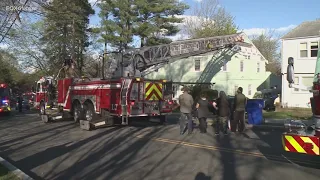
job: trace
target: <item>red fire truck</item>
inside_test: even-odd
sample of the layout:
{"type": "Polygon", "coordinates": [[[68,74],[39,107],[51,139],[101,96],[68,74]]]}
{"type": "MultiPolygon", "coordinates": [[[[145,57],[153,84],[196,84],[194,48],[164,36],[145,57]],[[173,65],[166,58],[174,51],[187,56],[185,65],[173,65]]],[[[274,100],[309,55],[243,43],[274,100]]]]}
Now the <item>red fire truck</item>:
{"type": "Polygon", "coordinates": [[[8,84],[3,83],[1,84],[0,85],[0,113],[10,113],[11,111],[10,103],[11,91],[8,85],[8,84]]]}
{"type": "Polygon", "coordinates": [[[310,98],[311,105],[313,114],[313,122],[307,124],[299,120],[290,120],[286,121],[284,125],[286,129],[286,133],[283,133],[282,139],[284,150],[288,152],[300,153],[304,154],[315,155],[320,156],[320,150],[319,152],[320,146],[320,92],[319,94],[320,88],[320,48],[318,51],[315,71],[313,85],[312,87],[307,87],[303,85],[298,85],[294,84],[294,59],[291,57],[288,58],[287,76],[287,80],[290,88],[294,88],[299,89],[308,90],[313,93],[313,97],[310,98]]]}
{"type": "Polygon", "coordinates": [[[183,58],[227,48],[234,52],[240,51],[240,46],[246,46],[250,48],[251,44],[245,43],[242,33],[232,35],[179,41],[163,45],[153,46],[130,50],[125,53],[118,53],[108,57],[115,58],[110,60],[106,72],[103,74],[104,78],[63,78],[56,81],[54,77],[43,77],[37,82],[36,95],[36,104],[40,110],[41,117],[44,122],[59,119],[66,117],[73,117],[74,121],[79,122],[82,129],[89,130],[98,126],[120,124],[127,125],[136,117],[157,118],[161,123],[165,121],[167,115],[172,112],[172,83],[165,80],[154,80],[143,78],[147,74],[154,71],[167,64],[183,58]]]}

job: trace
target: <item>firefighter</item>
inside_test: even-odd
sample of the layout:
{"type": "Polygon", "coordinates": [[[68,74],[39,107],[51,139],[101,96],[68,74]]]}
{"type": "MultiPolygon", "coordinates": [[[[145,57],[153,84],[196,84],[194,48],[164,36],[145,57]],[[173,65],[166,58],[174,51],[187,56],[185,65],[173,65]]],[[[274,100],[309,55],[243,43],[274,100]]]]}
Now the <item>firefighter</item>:
{"type": "Polygon", "coordinates": [[[189,90],[187,87],[183,87],[181,90],[183,91],[183,95],[182,93],[179,97],[179,103],[181,115],[180,120],[180,134],[183,135],[186,124],[188,125],[188,134],[192,134],[193,128],[192,113],[194,101],[192,96],[189,94],[189,90]]]}
{"type": "MultiPolygon", "coordinates": [[[[233,122],[234,126],[232,127],[236,127],[238,128],[238,132],[242,132],[241,133],[245,130],[245,125],[244,121],[245,117],[245,108],[247,103],[247,99],[245,95],[243,93],[243,88],[241,87],[239,87],[237,91],[237,93],[234,100],[234,108],[233,106],[234,113],[234,117],[233,122]]],[[[236,129],[232,130],[235,131],[235,130],[236,129]]]]}
{"type": "Polygon", "coordinates": [[[64,66],[65,76],[66,78],[70,78],[74,77],[74,62],[72,58],[68,57],[66,58],[65,58],[64,62],[64,66]]]}

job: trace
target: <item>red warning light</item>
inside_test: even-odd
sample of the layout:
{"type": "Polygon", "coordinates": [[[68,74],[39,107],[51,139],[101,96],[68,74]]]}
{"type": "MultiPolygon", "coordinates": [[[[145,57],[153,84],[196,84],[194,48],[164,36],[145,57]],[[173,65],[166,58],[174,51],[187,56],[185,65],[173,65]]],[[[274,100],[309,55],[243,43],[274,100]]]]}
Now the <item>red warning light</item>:
{"type": "Polygon", "coordinates": [[[8,86],[5,84],[0,84],[0,88],[6,88],[8,86]]]}

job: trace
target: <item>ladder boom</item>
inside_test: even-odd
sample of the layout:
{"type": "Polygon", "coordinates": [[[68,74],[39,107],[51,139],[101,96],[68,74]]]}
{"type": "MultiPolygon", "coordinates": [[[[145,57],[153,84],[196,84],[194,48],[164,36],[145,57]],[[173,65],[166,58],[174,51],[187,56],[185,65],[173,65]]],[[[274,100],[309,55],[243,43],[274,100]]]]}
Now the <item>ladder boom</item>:
{"type": "MultiPolygon", "coordinates": [[[[130,64],[134,71],[138,70],[142,76],[149,73],[148,69],[154,71],[162,67],[166,64],[175,60],[206,53],[215,51],[220,49],[229,48],[233,48],[237,45],[251,47],[251,44],[244,42],[244,38],[242,33],[237,33],[235,34],[203,38],[177,41],[167,44],[153,46],[149,46],[136,49],[132,49],[126,52],[123,57],[126,64],[130,64]]],[[[237,47],[235,50],[238,51],[237,47]]]]}

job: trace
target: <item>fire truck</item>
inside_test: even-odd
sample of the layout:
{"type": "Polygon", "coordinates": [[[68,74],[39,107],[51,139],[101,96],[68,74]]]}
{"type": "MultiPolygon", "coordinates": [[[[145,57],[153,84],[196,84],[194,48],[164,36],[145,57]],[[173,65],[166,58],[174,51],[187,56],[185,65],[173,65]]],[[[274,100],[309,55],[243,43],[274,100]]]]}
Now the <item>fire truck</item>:
{"type": "Polygon", "coordinates": [[[294,59],[291,57],[288,58],[287,76],[287,80],[290,88],[293,88],[307,90],[313,93],[313,97],[310,98],[311,106],[313,114],[313,122],[305,123],[299,120],[287,120],[284,124],[286,131],[282,136],[282,142],[284,150],[288,152],[298,153],[311,155],[315,155],[320,156],[319,148],[320,150],[320,92],[319,94],[320,88],[320,48],[318,51],[314,76],[313,87],[308,87],[301,85],[294,84],[294,59]]]}
{"type": "Polygon", "coordinates": [[[75,122],[80,122],[80,128],[88,130],[104,125],[113,125],[118,124],[127,125],[135,118],[157,119],[162,123],[166,121],[166,116],[172,112],[172,83],[165,80],[158,79],[158,80],[143,78],[148,74],[157,70],[167,64],[188,57],[220,50],[228,48],[234,52],[238,52],[241,46],[251,47],[251,44],[244,42],[243,33],[239,33],[230,35],[178,41],[167,44],[154,46],[144,47],[137,49],[127,50],[123,53],[113,53],[109,55],[109,59],[102,78],[89,78],[85,77],[77,78],[59,78],[59,74],[55,77],[43,77],[37,82],[36,93],[36,105],[40,111],[40,114],[43,122],[47,122],[67,117],[73,118],[75,122]]]}
{"type": "Polygon", "coordinates": [[[10,113],[11,111],[10,100],[11,94],[11,90],[8,85],[8,84],[3,83],[1,84],[0,85],[0,113],[10,113]]]}

